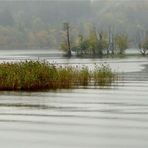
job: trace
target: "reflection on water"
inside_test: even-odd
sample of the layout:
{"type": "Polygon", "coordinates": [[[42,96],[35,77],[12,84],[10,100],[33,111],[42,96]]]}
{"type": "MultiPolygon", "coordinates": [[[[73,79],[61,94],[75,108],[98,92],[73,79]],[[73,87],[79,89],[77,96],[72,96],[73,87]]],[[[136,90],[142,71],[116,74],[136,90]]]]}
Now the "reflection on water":
{"type": "MultiPolygon", "coordinates": [[[[50,148],[148,148],[148,73],[148,68],[141,64],[147,64],[146,59],[133,59],[137,61],[137,65],[131,60],[115,60],[110,60],[112,67],[116,67],[118,64],[123,66],[117,68],[125,73],[121,73],[123,79],[119,80],[118,84],[114,84],[109,88],[100,89],[96,88],[90,88],[84,89],[82,88],[70,90],[63,90],[44,92],[0,92],[0,145],[4,148],[50,148]]],[[[83,60],[86,62],[92,64],[91,60],[83,60]]],[[[61,61],[66,61],[66,59],[62,59],[61,61]]],[[[73,59],[72,62],[77,61],[73,59]]],[[[99,62],[101,61],[97,60],[95,61],[99,62]]]]}

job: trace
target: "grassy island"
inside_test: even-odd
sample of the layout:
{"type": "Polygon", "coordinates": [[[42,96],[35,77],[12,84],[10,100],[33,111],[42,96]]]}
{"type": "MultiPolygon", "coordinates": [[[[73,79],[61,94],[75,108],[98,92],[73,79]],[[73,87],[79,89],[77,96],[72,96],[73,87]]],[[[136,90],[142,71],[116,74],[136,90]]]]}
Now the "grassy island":
{"type": "Polygon", "coordinates": [[[81,86],[90,86],[88,85],[101,86],[110,85],[115,79],[116,78],[116,74],[111,70],[109,66],[105,65],[97,66],[96,64],[93,71],[91,71],[85,66],[81,67],[81,68],[77,66],[74,67],[70,66],[57,66],[54,64],[50,64],[46,62],[34,61],[24,61],[26,62],[14,63],[1,63],[0,66],[0,90],[15,90],[36,91],[42,90],[59,89],[64,89],[73,88],[81,86]]]}

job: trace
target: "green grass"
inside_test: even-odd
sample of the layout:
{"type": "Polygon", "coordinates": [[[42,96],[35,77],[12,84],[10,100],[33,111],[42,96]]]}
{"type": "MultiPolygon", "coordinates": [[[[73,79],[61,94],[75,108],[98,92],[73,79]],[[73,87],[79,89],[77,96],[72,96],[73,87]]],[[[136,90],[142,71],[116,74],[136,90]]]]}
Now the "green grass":
{"type": "Polygon", "coordinates": [[[92,71],[91,71],[85,66],[81,68],[77,67],[68,66],[64,67],[60,66],[55,66],[54,64],[50,64],[45,62],[33,61],[25,61],[27,62],[13,63],[1,63],[0,66],[0,90],[20,90],[35,91],[40,90],[61,89],[65,89],[82,86],[89,86],[90,83],[93,83],[94,86],[104,86],[112,83],[115,79],[115,75],[109,67],[110,66],[102,65],[100,67],[96,65],[94,70],[92,71]]]}

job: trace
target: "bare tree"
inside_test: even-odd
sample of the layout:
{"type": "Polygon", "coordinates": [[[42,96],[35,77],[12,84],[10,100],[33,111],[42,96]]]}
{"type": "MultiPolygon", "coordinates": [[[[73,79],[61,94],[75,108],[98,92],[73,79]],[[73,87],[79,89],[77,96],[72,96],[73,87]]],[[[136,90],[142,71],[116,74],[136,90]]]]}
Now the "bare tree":
{"type": "Polygon", "coordinates": [[[70,37],[70,30],[69,32],[70,28],[69,24],[70,23],[66,22],[64,24],[64,30],[66,31],[66,35],[67,45],[68,49],[67,54],[68,57],[71,57],[71,50],[70,37]]]}
{"type": "Polygon", "coordinates": [[[138,44],[138,47],[140,51],[140,52],[144,57],[148,52],[148,34],[143,32],[138,32],[137,35],[136,40],[138,44]]]}
{"type": "Polygon", "coordinates": [[[109,43],[107,51],[107,55],[109,55],[110,51],[113,55],[114,53],[114,38],[113,33],[111,27],[109,27],[109,43]]]}

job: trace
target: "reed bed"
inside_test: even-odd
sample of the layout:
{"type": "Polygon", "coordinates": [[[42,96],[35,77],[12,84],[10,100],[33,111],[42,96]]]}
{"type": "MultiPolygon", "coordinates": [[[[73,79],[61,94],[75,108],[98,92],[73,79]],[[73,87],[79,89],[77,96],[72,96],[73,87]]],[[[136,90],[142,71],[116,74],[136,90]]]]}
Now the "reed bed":
{"type": "Polygon", "coordinates": [[[108,65],[101,65],[100,67],[96,65],[94,70],[92,71],[89,70],[88,67],[85,66],[81,68],[77,67],[79,66],[74,67],[70,66],[57,66],[53,64],[50,64],[46,62],[34,61],[24,61],[26,62],[12,63],[1,63],[0,66],[0,90],[20,90],[35,91],[40,90],[61,89],[65,89],[82,86],[88,86],[93,83],[94,86],[103,86],[110,84],[115,80],[115,76],[116,74],[110,69],[108,65]]]}
{"type": "Polygon", "coordinates": [[[95,68],[93,72],[92,73],[93,76],[92,76],[94,80],[94,85],[98,86],[102,86],[111,85],[113,81],[115,81],[117,79],[117,75],[113,72],[112,71],[110,67],[108,66],[110,65],[106,65],[102,64],[101,66],[95,65],[95,68]]]}

